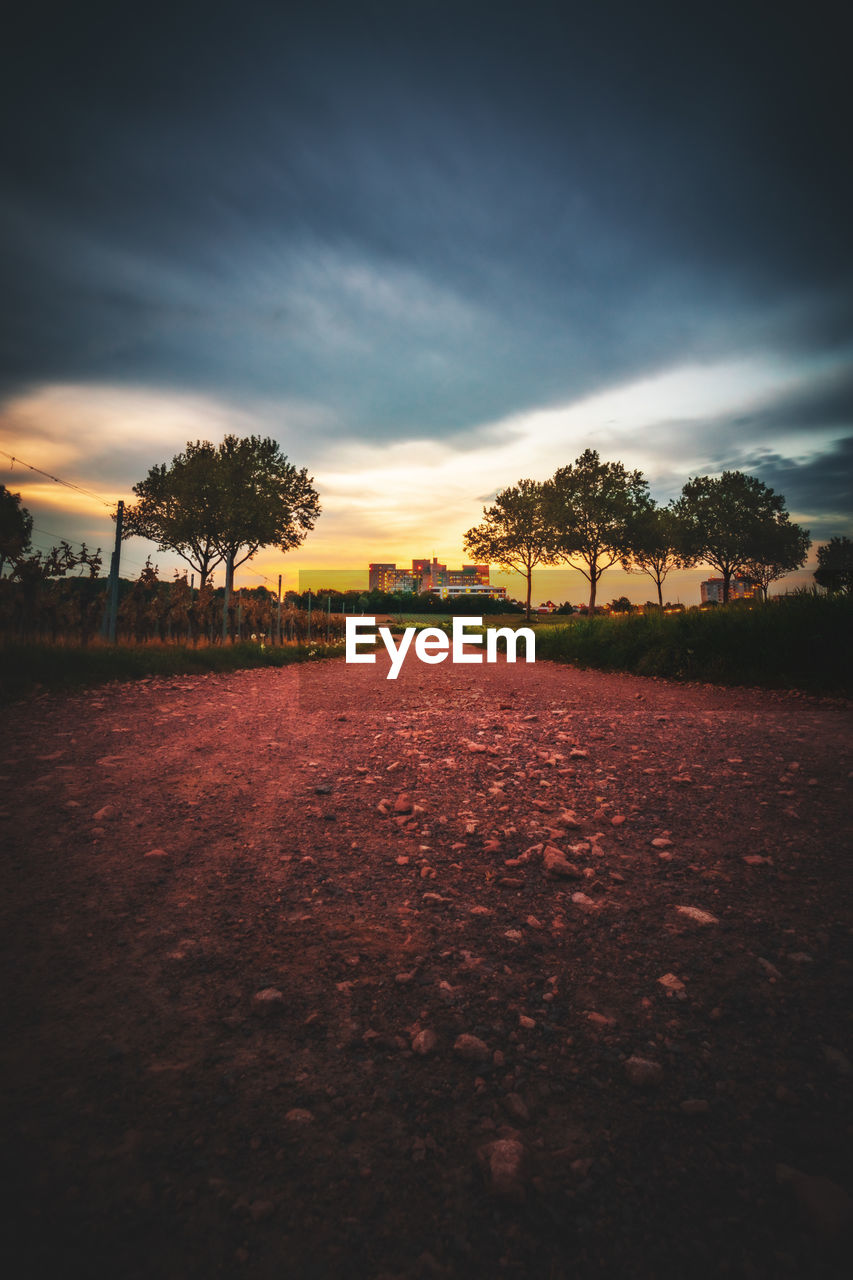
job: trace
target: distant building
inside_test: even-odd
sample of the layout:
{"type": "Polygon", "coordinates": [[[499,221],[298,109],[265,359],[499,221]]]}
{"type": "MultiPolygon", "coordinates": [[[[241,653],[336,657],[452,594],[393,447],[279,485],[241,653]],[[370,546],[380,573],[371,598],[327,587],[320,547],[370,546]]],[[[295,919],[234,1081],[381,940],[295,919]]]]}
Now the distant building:
{"type": "Polygon", "coordinates": [[[469,594],[504,599],[507,589],[490,584],[490,570],[488,565],[463,565],[461,569],[450,569],[433,556],[432,560],[425,558],[413,559],[411,570],[397,567],[396,563],[373,563],[369,565],[369,590],[431,593],[446,598],[469,594]]]}
{"type": "MultiPolygon", "coordinates": [[[[700,584],[701,600],[702,604],[711,603],[723,604],[724,581],[722,577],[708,579],[700,584]]],[[[739,577],[731,579],[729,587],[729,600],[752,598],[754,594],[754,586],[747,580],[739,577]]]]}
{"type": "Polygon", "coordinates": [[[394,563],[369,564],[369,590],[377,590],[385,592],[411,592],[419,590],[420,578],[407,569],[398,569],[394,563]]]}
{"type": "Polygon", "coordinates": [[[449,584],[438,592],[442,598],[454,598],[466,595],[477,596],[503,600],[506,596],[506,589],[492,584],[475,583],[449,584]]]}

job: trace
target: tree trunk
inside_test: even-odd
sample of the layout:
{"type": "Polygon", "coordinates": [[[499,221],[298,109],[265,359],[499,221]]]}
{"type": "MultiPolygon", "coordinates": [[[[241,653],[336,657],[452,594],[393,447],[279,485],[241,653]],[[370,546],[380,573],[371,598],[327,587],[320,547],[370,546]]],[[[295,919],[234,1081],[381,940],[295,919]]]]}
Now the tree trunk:
{"type": "Polygon", "coordinates": [[[531,619],[531,605],[532,583],[532,566],[527,571],[527,584],[526,607],[526,619],[529,623],[531,619]]]}
{"type": "Polygon", "coordinates": [[[731,569],[723,569],[723,605],[729,603],[731,572],[731,569]]]}
{"type": "Polygon", "coordinates": [[[229,611],[230,599],[233,587],[234,567],[234,556],[233,552],[229,552],[226,561],[226,574],[222,626],[222,640],[224,644],[228,637],[229,611]]]}
{"type": "Polygon", "coordinates": [[[597,587],[597,577],[594,570],[590,573],[590,595],[588,609],[590,617],[594,615],[597,587]]]}
{"type": "Polygon", "coordinates": [[[660,608],[663,609],[663,600],[662,585],[662,581],[659,574],[656,579],[657,588],[658,592],[659,604],[660,608]]]}

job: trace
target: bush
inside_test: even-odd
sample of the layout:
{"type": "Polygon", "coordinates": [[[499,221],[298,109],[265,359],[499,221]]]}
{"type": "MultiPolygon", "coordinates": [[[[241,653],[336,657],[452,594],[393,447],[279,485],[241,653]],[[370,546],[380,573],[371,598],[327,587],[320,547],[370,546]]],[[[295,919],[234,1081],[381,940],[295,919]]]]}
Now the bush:
{"type": "Polygon", "coordinates": [[[273,647],[247,642],[226,646],[195,648],[179,645],[57,646],[45,644],[13,645],[0,649],[0,702],[21,697],[39,687],[49,689],[83,687],[119,680],[132,680],[147,676],[168,676],[227,671],[266,666],[276,667],[343,655],[344,645],[317,643],[273,647]]]}
{"type": "Polygon", "coordinates": [[[537,657],[603,669],[725,684],[799,688],[816,692],[853,692],[850,652],[853,601],[845,597],[828,597],[804,591],[745,608],[743,602],[709,611],[692,610],[678,614],[652,613],[611,617],[578,618],[571,627],[542,627],[537,630],[537,657]]]}

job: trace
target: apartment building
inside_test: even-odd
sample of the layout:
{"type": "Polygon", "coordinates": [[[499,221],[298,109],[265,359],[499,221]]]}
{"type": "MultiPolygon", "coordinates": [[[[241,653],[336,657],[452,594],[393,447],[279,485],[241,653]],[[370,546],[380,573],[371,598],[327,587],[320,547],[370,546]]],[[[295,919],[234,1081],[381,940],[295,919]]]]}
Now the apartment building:
{"type": "MultiPolygon", "coordinates": [[[[700,585],[701,603],[723,603],[724,578],[720,577],[704,580],[700,585]]],[[[729,600],[750,598],[754,597],[754,589],[752,584],[744,578],[732,578],[730,582],[729,595],[729,600]]]]}
{"type": "Polygon", "coordinates": [[[490,584],[490,565],[464,565],[458,569],[450,569],[434,557],[413,559],[411,569],[398,568],[396,563],[370,563],[369,568],[369,589],[385,591],[410,591],[436,594],[443,598],[470,594],[505,599],[507,589],[490,584]]]}

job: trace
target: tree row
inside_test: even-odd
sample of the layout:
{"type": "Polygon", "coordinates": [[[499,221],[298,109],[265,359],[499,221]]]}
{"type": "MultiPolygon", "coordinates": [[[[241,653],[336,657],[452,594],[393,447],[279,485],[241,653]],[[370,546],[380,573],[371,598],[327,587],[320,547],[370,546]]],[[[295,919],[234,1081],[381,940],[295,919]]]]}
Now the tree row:
{"type": "Polygon", "coordinates": [[[475,561],[494,563],[524,575],[527,583],[527,614],[529,618],[533,568],[564,563],[579,571],[589,584],[589,613],[594,612],[598,585],[604,572],[613,565],[647,574],[655,582],[659,604],[663,606],[663,584],[671,569],[708,563],[722,576],[724,603],[728,601],[733,578],[746,578],[766,598],[770,583],[804,565],[811,544],[809,532],[790,520],[784,498],[755,477],[739,471],[724,471],[720,477],[698,476],[687,481],[679,498],[662,507],[654,501],[641,470],[628,470],[621,462],[603,462],[596,450],[586,449],[572,464],[559,468],[547,482],[524,479],[498,493],[493,504],[484,508],[484,520],[465,534],[465,550],[475,561]]]}

